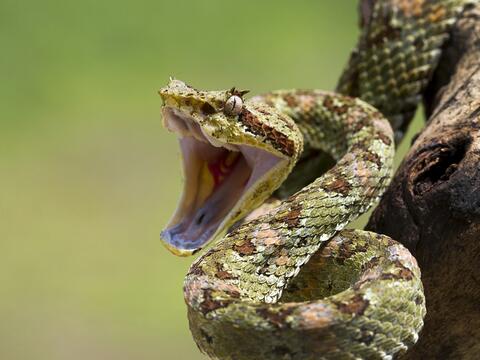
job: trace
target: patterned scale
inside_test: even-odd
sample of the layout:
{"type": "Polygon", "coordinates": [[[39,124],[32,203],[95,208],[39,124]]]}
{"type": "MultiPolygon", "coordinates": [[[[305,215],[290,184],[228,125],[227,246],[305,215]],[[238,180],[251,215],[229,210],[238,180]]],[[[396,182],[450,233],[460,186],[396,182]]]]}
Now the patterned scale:
{"type": "MultiPolygon", "coordinates": [[[[193,263],[183,285],[191,332],[200,350],[213,359],[390,359],[405,351],[417,341],[426,311],[419,269],[415,260],[405,248],[388,237],[359,230],[343,230],[346,225],[368,209],[381,195],[390,182],[395,142],[400,140],[437,65],[450,29],[463,9],[475,0],[377,0],[365,20],[359,42],[338,85],[337,91],[343,95],[313,90],[285,90],[272,92],[243,101],[244,91],[201,91],[175,80],[161,90],[167,127],[184,137],[193,136],[210,155],[236,163],[253,162],[252,152],[264,158],[284,161],[285,166],[274,167],[267,178],[260,178],[251,192],[246,194],[212,236],[214,246],[193,263]],[[263,212],[240,223],[236,223],[272,195],[290,173],[282,194],[295,194],[283,200],[265,205],[263,212]],[[335,160],[335,166],[318,177],[326,169],[325,152],[335,160]],[[305,165],[305,159],[323,168],[313,169],[305,165]]],[[[183,206],[173,218],[173,225],[162,233],[167,247],[176,254],[191,255],[209,242],[203,237],[191,239],[182,237],[184,229],[196,228],[194,223],[182,220],[183,206]]],[[[213,176],[214,189],[224,187],[232,170],[229,166],[207,168],[213,176]]],[[[204,185],[202,193],[209,194],[212,186],[204,185]]],[[[183,196],[194,205],[195,198],[183,196]]],[[[186,184],[199,184],[191,179],[186,184]]],[[[196,223],[201,224],[204,213],[196,223]]]]}

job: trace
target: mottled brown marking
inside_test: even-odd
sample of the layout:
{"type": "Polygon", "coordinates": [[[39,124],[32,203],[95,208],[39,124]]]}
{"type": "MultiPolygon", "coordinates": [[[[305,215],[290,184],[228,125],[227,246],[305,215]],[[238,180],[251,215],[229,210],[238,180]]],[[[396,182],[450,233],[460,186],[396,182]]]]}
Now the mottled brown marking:
{"type": "Polygon", "coordinates": [[[348,243],[343,243],[338,249],[338,260],[342,261],[352,257],[354,255],[353,254],[362,252],[363,253],[367,251],[367,248],[363,245],[357,244],[359,245],[352,245],[348,243]]]}
{"type": "Polygon", "coordinates": [[[367,141],[357,141],[350,147],[351,153],[356,152],[361,154],[368,151],[369,146],[369,142],[367,141]]]}
{"type": "Polygon", "coordinates": [[[399,260],[393,261],[400,270],[398,272],[394,273],[386,273],[381,275],[381,278],[385,280],[388,279],[401,279],[406,280],[408,281],[413,279],[414,275],[412,271],[403,265],[399,260]]]}
{"type": "Polygon", "coordinates": [[[392,139],[388,136],[382,133],[378,133],[376,137],[381,140],[384,144],[389,145],[391,145],[392,141],[392,139]]]}
{"type": "Polygon", "coordinates": [[[337,177],[331,182],[323,185],[324,190],[325,190],[329,192],[335,192],[341,194],[345,196],[349,194],[351,190],[351,186],[348,181],[344,178],[340,177],[337,177]]]}
{"type": "Polygon", "coordinates": [[[299,203],[295,203],[290,209],[288,213],[280,218],[279,221],[284,222],[288,225],[289,228],[292,228],[298,226],[300,222],[300,215],[302,208],[301,204],[299,203]]]}
{"type": "Polygon", "coordinates": [[[275,148],[286,155],[291,156],[294,154],[294,142],[286,135],[282,133],[270,126],[262,122],[254,115],[247,109],[243,109],[240,115],[240,120],[247,128],[251,132],[258,135],[266,137],[272,144],[275,148]]]}
{"type": "MultiPolygon", "coordinates": [[[[199,304],[200,310],[204,315],[212,311],[228,306],[232,301],[223,299],[224,300],[218,300],[213,298],[212,293],[212,289],[205,289],[203,293],[203,301],[199,304]]],[[[226,292],[230,297],[235,298],[240,298],[240,293],[234,290],[226,292]]]]}
{"type": "Polygon", "coordinates": [[[291,157],[294,153],[294,142],[290,139],[284,134],[274,129],[267,126],[265,130],[265,135],[266,133],[267,138],[274,139],[272,142],[277,149],[278,150],[285,154],[291,157]]]}
{"type": "Polygon", "coordinates": [[[405,16],[410,17],[416,16],[420,16],[424,7],[425,0],[399,0],[398,5],[401,10],[405,16]]]}
{"type": "Polygon", "coordinates": [[[418,305],[419,305],[423,304],[424,300],[423,296],[419,295],[416,295],[415,300],[414,298],[414,302],[418,305]]]}
{"type": "Polygon", "coordinates": [[[371,116],[373,119],[382,121],[383,118],[384,120],[384,115],[380,112],[377,110],[376,110],[371,113],[371,116]]]}
{"type": "Polygon", "coordinates": [[[354,251],[349,243],[343,243],[337,250],[338,254],[335,258],[335,259],[338,263],[342,264],[344,263],[346,259],[350,258],[354,252],[354,251]]]}
{"type": "Polygon", "coordinates": [[[364,266],[362,266],[363,272],[364,272],[371,269],[375,267],[379,264],[380,260],[378,257],[372,257],[369,261],[362,265],[364,266]]]}
{"type": "Polygon", "coordinates": [[[323,102],[323,105],[331,112],[336,114],[341,115],[347,112],[349,108],[349,104],[344,103],[340,105],[335,105],[335,103],[332,97],[330,96],[326,96],[323,102]]]}
{"type": "Polygon", "coordinates": [[[373,32],[369,40],[370,44],[366,46],[371,47],[376,46],[380,46],[386,41],[398,40],[401,36],[402,32],[400,27],[395,27],[392,23],[392,19],[393,13],[389,12],[391,13],[385,14],[382,18],[382,24],[379,24],[380,31],[373,32]]]}
{"type": "Polygon", "coordinates": [[[428,19],[433,23],[443,20],[446,14],[446,9],[440,4],[438,4],[434,6],[433,7],[429,15],[428,14],[428,19]]]}
{"type": "Polygon", "coordinates": [[[409,280],[413,279],[414,278],[414,274],[410,269],[403,265],[403,263],[398,260],[396,260],[395,263],[400,270],[399,275],[402,279],[409,280]]]}
{"type": "Polygon", "coordinates": [[[289,107],[293,108],[298,106],[299,104],[298,99],[294,96],[290,94],[287,94],[283,96],[284,101],[286,102],[289,107]]]}
{"type": "Polygon", "coordinates": [[[268,111],[264,109],[259,109],[258,111],[264,115],[267,116],[272,116],[272,114],[268,111]]]}
{"type": "Polygon", "coordinates": [[[403,274],[389,273],[385,273],[381,275],[381,279],[384,280],[395,280],[402,279],[409,280],[412,278],[405,278],[403,277],[407,274],[403,274]]]}
{"type": "Polygon", "coordinates": [[[348,117],[346,121],[348,123],[353,124],[349,127],[351,127],[351,131],[354,133],[361,131],[365,126],[365,123],[361,121],[358,121],[356,118],[352,117],[348,117]]]}
{"type": "Polygon", "coordinates": [[[350,107],[348,105],[344,104],[343,105],[336,107],[336,112],[338,115],[342,115],[346,113],[349,109],[350,107]]]}
{"type": "Polygon", "coordinates": [[[399,271],[398,275],[401,279],[408,280],[412,280],[414,277],[414,273],[409,269],[399,262],[398,261],[397,266],[400,267],[400,271],[399,271]]]}
{"type": "Polygon", "coordinates": [[[323,104],[328,110],[333,111],[334,105],[332,97],[328,96],[326,96],[323,102],[323,104]]]}
{"type": "Polygon", "coordinates": [[[189,274],[199,276],[205,275],[205,273],[201,267],[199,263],[195,263],[190,267],[189,274]]]}
{"type": "Polygon", "coordinates": [[[345,303],[343,302],[338,302],[336,303],[337,307],[342,313],[356,315],[362,315],[365,311],[369,304],[368,300],[363,298],[360,294],[356,294],[355,296],[350,299],[351,300],[345,303]]]}
{"type": "Polygon", "coordinates": [[[352,288],[355,290],[359,290],[363,285],[375,279],[377,279],[380,274],[381,270],[378,266],[381,260],[377,257],[372,257],[369,261],[362,265],[361,277],[359,281],[355,282],[352,288]]]}
{"type": "Polygon", "coordinates": [[[223,269],[223,264],[219,263],[216,264],[217,272],[215,273],[215,277],[220,278],[218,279],[225,280],[237,278],[227,271],[223,269]]]}
{"type": "Polygon", "coordinates": [[[250,255],[254,253],[255,249],[255,247],[250,240],[246,240],[240,245],[234,245],[234,250],[240,254],[242,256],[246,255],[250,255]]]}
{"type": "Polygon", "coordinates": [[[210,289],[206,289],[205,291],[204,289],[204,300],[202,301],[200,305],[200,309],[203,314],[213,311],[220,308],[226,307],[230,302],[231,301],[214,300],[212,296],[211,291],[210,289]]]}
{"type": "Polygon", "coordinates": [[[376,164],[379,169],[382,165],[382,162],[380,156],[376,154],[369,151],[368,151],[364,153],[363,158],[366,161],[368,161],[376,164]]]}
{"type": "Polygon", "coordinates": [[[294,308],[288,308],[281,310],[277,311],[266,307],[263,307],[256,310],[257,314],[278,328],[284,328],[288,325],[286,321],[287,316],[289,316],[292,312],[294,308]]]}
{"type": "Polygon", "coordinates": [[[222,270],[223,271],[219,271],[214,275],[218,278],[222,280],[232,279],[236,278],[233,275],[226,271],[222,270]]]}

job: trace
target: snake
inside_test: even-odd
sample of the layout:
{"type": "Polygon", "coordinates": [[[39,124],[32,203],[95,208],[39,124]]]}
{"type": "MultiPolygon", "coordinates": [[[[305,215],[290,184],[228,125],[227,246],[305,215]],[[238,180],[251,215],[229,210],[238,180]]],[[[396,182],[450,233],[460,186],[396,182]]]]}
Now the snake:
{"type": "Polygon", "coordinates": [[[184,177],[184,188],[176,211],[160,237],[172,253],[181,256],[193,255],[208,245],[208,249],[192,263],[184,282],[184,294],[191,333],[201,352],[214,359],[391,359],[404,353],[417,342],[427,312],[419,266],[409,250],[385,235],[345,227],[375,204],[391,181],[395,145],[402,137],[438,64],[443,46],[449,37],[449,31],[461,13],[473,1],[457,0],[386,0],[373,2],[371,12],[364,21],[360,37],[335,92],[312,89],[278,90],[246,99],[247,92],[234,88],[216,91],[197,89],[183,81],[171,78],[167,86],[161,88],[163,125],[179,138],[184,177]],[[272,195],[294,176],[301,179],[315,179],[280,199],[272,195]],[[327,153],[336,163],[326,171],[302,166],[325,158],[327,153]]]}

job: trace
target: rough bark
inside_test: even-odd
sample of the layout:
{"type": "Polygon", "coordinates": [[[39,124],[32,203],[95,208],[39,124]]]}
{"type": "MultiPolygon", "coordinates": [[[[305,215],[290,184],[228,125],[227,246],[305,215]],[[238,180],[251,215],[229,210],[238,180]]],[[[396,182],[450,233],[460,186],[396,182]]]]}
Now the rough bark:
{"type": "MultiPolygon", "coordinates": [[[[405,359],[480,359],[480,129],[480,5],[469,7],[455,26],[425,97],[425,106],[428,123],[416,140],[395,176],[393,181],[367,225],[368,229],[388,235],[407,246],[417,259],[421,268],[427,303],[427,315],[424,328],[416,346],[405,355],[405,359]]],[[[361,8],[363,17],[367,16],[372,0],[366,0],[361,8]]]]}

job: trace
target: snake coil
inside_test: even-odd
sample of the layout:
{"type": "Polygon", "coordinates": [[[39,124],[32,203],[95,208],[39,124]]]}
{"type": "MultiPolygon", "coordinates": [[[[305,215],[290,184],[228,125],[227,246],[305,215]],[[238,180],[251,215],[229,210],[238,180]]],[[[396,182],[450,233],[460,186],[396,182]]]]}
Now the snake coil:
{"type": "Polygon", "coordinates": [[[282,90],[244,100],[245,93],[234,89],[222,91],[201,91],[175,79],[161,91],[165,126],[179,135],[184,160],[185,188],[179,208],[162,235],[168,248],[178,255],[190,255],[215,238],[216,244],[192,265],[185,279],[184,291],[191,331],[200,350],[214,359],[389,359],[406,350],[417,341],[426,311],[425,302],[418,265],[407,249],[386,236],[358,230],[343,230],[349,222],[364,212],[381,196],[391,178],[395,141],[401,138],[435,69],[450,28],[466,5],[476,1],[458,0],[388,0],[374,2],[372,11],[335,93],[312,90],[282,90]],[[294,166],[299,162],[312,160],[311,154],[327,153],[336,160],[335,166],[284,200],[264,204],[242,222],[237,222],[261,204],[290,176],[311,177],[304,168],[294,166]]]}

